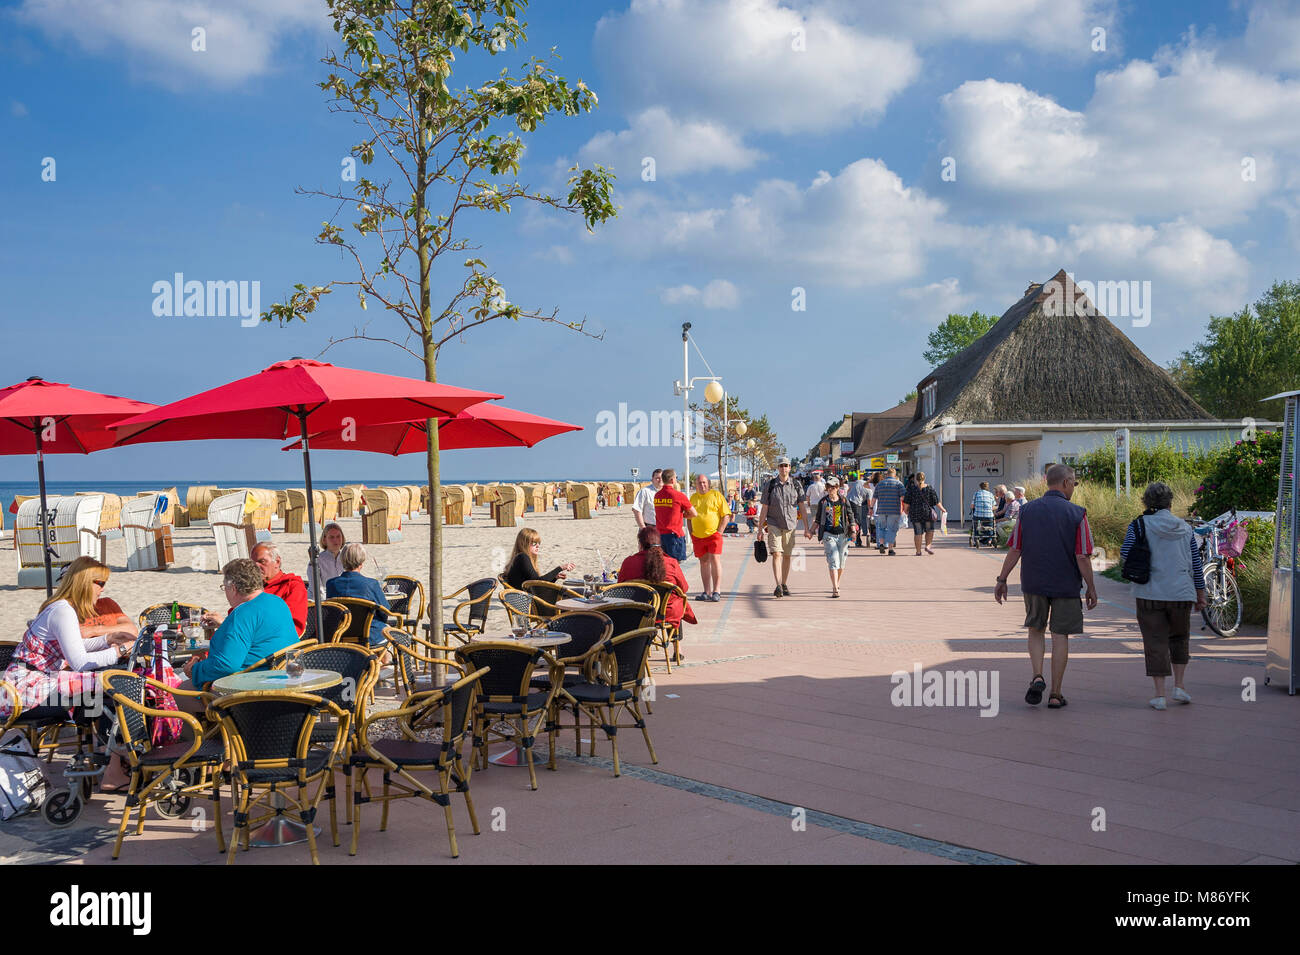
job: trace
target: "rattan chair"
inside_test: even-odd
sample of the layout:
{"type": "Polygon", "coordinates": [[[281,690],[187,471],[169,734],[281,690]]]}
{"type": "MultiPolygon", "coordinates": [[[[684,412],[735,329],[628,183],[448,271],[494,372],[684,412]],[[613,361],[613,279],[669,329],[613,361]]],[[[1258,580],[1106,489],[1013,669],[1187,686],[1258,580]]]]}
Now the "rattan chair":
{"type": "Polygon", "coordinates": [[[510,627],[520,626],[533,627],[543,624],[547,618],[537,604],[545,602],[525,591],[510,589],[505,589],[497,596],[506,611],[510,627]]]}
{"type": "Polygon", "coordinates": [[[315,605],[313,601],[308,602],[307,624],[303,635],[304,639],[318,639],[323,643],[337,642],[350,626],[351,612],[348,607],[336,600],[327,599],[321,602],[321,612],[325,635],[318,638],[316,632],[316,622],[315,605]]]}
{"type": "Polygon", "coordinates": [[[395,625],[414,634],[417,626],[425,615],[426,601],[424,586],[422,582],[413,577],[402,575],[386,575],[382,581],[383,589],[388,600],[395,625]],[[387,593],[391,589],[400,589],[400,595],[396,596],[387,593]]]}
{"type": "Polygon", "coordinates": [[[549,619],[562,612],[555,606],[559,600],[581,596],[579,593],[563,585],[544,580],[532,580],[523,583],[521,589],[531,594],[537,598],[536,605],[542,616],[549,619]]]}
{"type": "MultiPolygon", "coordinates": [[[[582,678],[578,668],[590,650],[612,634],[612,624],[609,618],[602,613],[594,611],[573,611],[560,614],[548,621],[547,626],[548,631],[567,633],[570,637],[569,642],[551,648],[551,654],[557,663],[564,668],[563,683],[579,682],[582,678]]],[[[531,682],[535,688],[546,689],[550,687],[552,677],[549,672],[534,675],[531,682]]]]}
{"type": "Polygon", "coordinates": [[[480,683],[490,670],[485,667],[457,681],[452,686],[419,693],[408,698],[401,709],[376,713],[366,718],[358,732],[358,750],[350,759],[350,768],[360,771],[353,802],[351,855],[356,855],[361,827],[361,806],[376,800],[383,802],[380,831],[386,831],[391,800],[416,797],[443,806],[452,857],[460,856],[450,799],[452,788],[463,794],[474,834],[480,831],[470,791],[473,760],[466,767],[461,752],[462,741],[474,718],[480,683]],[[378,723],[392,720],[401,734],[401,739],[370,739],[370,729],[378,723]],[[383,769],[383,795],[368,795],[367,774],[371,768],[383,769]],[[436,789],[421,782],[413,773],[430,772],[436,776],[436,789]],[[440,730],[438,742],[420,740],[421,731],[440,730]]]}
{"type": "Polygon", "coordinates": [[[364,598],[354,597],[333,597],[328,600],[342,605],[349,611],[350,615],[347,627],[334,637],[334,641],[366,647],[370,646],[370,632],[372,623],[376,614],[381,608],[374,602],[364,598]]]}
{"type": "Polygon", "coordinates": [[[227,864],[233,864],[239,844],[248,850],[252,826],[292,809],[303,823],[313,864],[319,864],[313,824],[321,798],[329,799],[331,832],[334,845],[339,845],[334,795],[333,770],[350,730],[350,713],[322,697],[303,693],[258,693],[238,693],[217,699],[209,706],[209,715],[220,720],[221,732],[232,768],[235,831],[228,850],[227,864]],[[314,731],[323,713],[338,719],[332,747],[313,746],[314,731]],[[283,803],[266,803],[266,814],[254,819],[254,810],[278,793],[283,803]],[[314,794],[307,792],[313,782],[316,786],[314,794]]]}
{"type": "MultiPolygon", "coordinates": [[[[443,626],[444,636],[451,635],[464,642],[484,632],[490,607],[490,600],[498,583],[497,579],[489,577],[473,581],[444,598],[450,601],[463,594],[467,598],[458,602],[453,610],[451,622],[444,622],[443,626]]],[[[430,624],[425,624],[426,637],[431,639],[430,624]]]]}
{"type": "MultiPolygon", "coordinates": [[[[304,650],[301,655],[304,668],[331,671],[339,674],[342,679],[339,684],[315,692],[350,714],[350,730],[344,743],[340,761],[345,777],[346,794],[344,803],[346,818],[352,820],[352,781],[348,760],[356,750],[358,728],[365,717],[367,706],[372,699],[379,672],[378,657],[369,649],[348,644],[334,643],[314,647],[304,650]]],[[[312,743],[317,746],[327,746],[332,744],[336,731],[334,726],[321,722],[313,729],[312,743]]]]}
{"type": "Polygon", "coordinates": [[[627,603],[603,608],[599,611],[610,619],[612,626],[612,637],[635,630],[654,626],[657,609],[657,597],[649,603],[627,603]]]}
{"type": "Polygon", "coordinates": [[[558,725],[558,712],[567,707],[574,712],[576,730],[584,713],[589,717],[593,730],[590,754],[595,755],[595,727],[601,727],[612,746],[615,777],[622,774],[617,740],[618,728],[632,728],[641,729],[652,763],[657,764],[657,757],[641,709],[642,675],[645,670],[656,631],[654,627],[646,627],[612,637],[598,645],[589,653],[584,664],[584,681],[561,688],[554,707],[553,721],[558,725]],[[619,723],[622,713],[631,716],[631,723],[619,723]]]}
{"type": "Polygon", "coordinates": [[[655,624],[657,631],[655,646],[663,650],[667,671],[671,674],[673,662],[681,663],[682,658],[680,651],[681,625],[668,623],[666,619],[667,608],[672,597],[677,596],[687,603],[690,597],[677,586],[667,581],[662,582],[642,581],[644,585],[652,588],[657,593],[655,624]]]}
{"type": "Polygon", "coordinates": [[[630,581],[611,584],[600,588],[600,596],[609,598],[621,599],[644,604],[657,604],[658,594],[654,587],[645,581],[630,581]]]}
{"type": "MultiPolygon", "coordinates": [[[[529,686],[535,665],[548,657],[541,650],[511,642],[479,641],[456,649],[455,656],[469,675],[481,670],[486,670],[475,707],[473,743],[483,769],[488,763],[487,745],[495,739],[519,744],[525,750],[531,789],[537,789],[533,747],[537,731],[549,717],[553,697],[562,680],[562,668],[553,667],[551,688],[536,690],[529,686]],[[518,735],[509,735],[496,728],[500,722],[515,723],[518,735]]],[[[551,739],[550,767],[554,769],[554,733],[546,722],[551,739]]]]}
{"type": "Polygon", "coordinates": [[[388,627],[383,632],[393,653],[394,673],[407,698],[418,692],[441,688],[439,667],[453,668],[463,675],[465,669],[449,656],[451,647],[431,643],[398,628],[388,627]]]}
{"type": "MultiPolygon", "coordinates": [[[[169,624],[172,620],[172,604],[169,602],[152,605],[140,613],[138,617],[138,626],[142,628],[148,625],[169,624]]],[[[187,611],[197,611],[202,615],[209,611],[197,605],[185,603],[178,603],[177,608],[183,622],[187,611]]]]}
{"type": "Polygon", "coordinates": [[[220,733],[211,727],[206,730],[195,716],[185,712],[161,710],[147,706],[145,699],[146,687],[210,701],[213,695],[199,691],[182,691],[129,671],[109,670],[102,673],[103,688],[112,708],[121,742],[125,747],[130,779],[112,857],[117,860],[134,810],[137,814],[135,835],[142,835],[148,807],[152,806],[165,818],[183,818],[194,796],[210,799],[219,852],[225,851],[220,794],[224,748],[220,733]],[[152,746],[147,718],[177,718],[191,728],[194,738],[159,746],[152,746]]]}

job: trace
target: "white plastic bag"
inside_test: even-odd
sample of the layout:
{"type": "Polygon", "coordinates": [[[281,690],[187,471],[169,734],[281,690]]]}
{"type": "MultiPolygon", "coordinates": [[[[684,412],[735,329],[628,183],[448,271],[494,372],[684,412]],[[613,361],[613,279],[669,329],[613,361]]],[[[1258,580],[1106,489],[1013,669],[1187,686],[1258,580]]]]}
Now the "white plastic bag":
{"type": "Polygon", "coordinates": [[[11,729],[0,741],[0,820],[6,820],[25,812],[39,809],[47,795],[48,785],[42,762],[34,753],[27,739],[20,729],[11,729]]]}

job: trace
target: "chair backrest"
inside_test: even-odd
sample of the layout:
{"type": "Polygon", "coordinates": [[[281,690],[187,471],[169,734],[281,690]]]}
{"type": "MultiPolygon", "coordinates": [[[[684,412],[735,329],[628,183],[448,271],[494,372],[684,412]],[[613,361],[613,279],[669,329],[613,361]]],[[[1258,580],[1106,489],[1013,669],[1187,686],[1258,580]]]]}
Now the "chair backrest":
{"type": "Polygon", "coordinates": [[[498,598],[506,608],[508,617],[513,625],[516,616],[534,617],[541,616],[537,612],[536,601],[532,594],[521,590],[507,589],[498,594],[498,598]]]}
{"type": "Polygon", "coordinates": [[[610,607],[603,608],[600,612],[610,619],[612,626],[612,635],[616,637],[622,634],[654,625],[657,606],[653,603],[630,603],[610,607]]]}
{"type": "Polygon", "coordinates": [[[658,596],[656,611],[656,624],[662,623],[665,617],[669,600],[674,595],[680,596],[685,600],[686,596],[677,585],[667,581],[660,582],[646,581],[646,585],[654,589],[658,596]]]}
{"type": "Polygon", "coordinates": [[[570,634],[570,642],[553,647],[553,654],[562,661],[572,661],[583,656],[594,646],[612,634],[612,624],[609,618],[602,613],[591,611],[575,611],[559,614],[548,621],[547,628],[552,631],[570,634]]]}
{"type": "Polygon", "coordinates": [[[303,639],[278,650],[264,658],[236,672],[243,673],[265,670],[277,670],[284,667],[288,656],[291,652],[317,646],[319,642],[314,639],[303,639]]]}
{"type": "Polygon", "coordinates": [[[343,604],[333,599],[322,601],[321,607],[324,630],[324,636],[317,638],[316,631],[316,618],[313,601],[308,602],[307,624],[303,635],[304,639],[318,639],[322,642],[337,642],[350,625],[351,611],[343,604]]]}
{"type": "Polygon", "coordinates": [[[408,618],[417,620],[424,616],[425,604],[425,592],[422,582],[412,577],[404,575],[386,575],[382,581],[382,585],[392,610],[408,618]],[[394,597],[387,592],[392,589],[400,590],[400,596],[394,597]]]}
{"type": "Polygon", "coordinates": [[[496,578],[486,577],[469,583],[466,588],[470,601],[479,601],[470,608],[469,622],[481,629],[485,628],[490,606],[490,595],[495,591],[497,584],[496,578]]]}
{"type": "MultiPolygon", "coordinates": [[[[171,617],[172,604],[170,602],[156,604],[147,608],[138,615],[138,623],[140,627],[170,623],[171,617]]],[[[183,622],[186,611],[197,611],[202,614],[208,612],[203,608],[189,603],[179,603],[178,608],[183,622]]]]}
{"type": "Polygon", "coordinates": [[[645,627],[612,637],[604,644],[598,654],[605,659],[598,661],[596,672],[600,675],[602,682],[614,688],[629,689],[639,694],[640,681],[645,670],[657,630],[653,627],[645,627]]]}
{"type": "Polygon", "coordinates": [[[145,678],[132,672],[118,670],[103,672],[102,679],[104,692],[113,703],[119,722],[119,732],[125,745],[137,755],[148,752],[151,741],[145,715],[138,710],[123,704],[121,700],[126,699],[140,706],[144,706],[145,678]]]}
{"type": "Polygon", "coordinates": [[[227,743],[227,752],[237,770],[243,773],[256,769],[290,770],[296,767],[298,781],[305,782],[305,763],[313,729],[322,711],[331,712],[338,708],[320,697],[301,693],[266,694],[237,693],[215,700],[211,707],[221,715],[223,735],[227,743]]]}
{"type": "Polygon", "coordinates": [[[441,730],[441,746],[444,754],[457,749],[471,725],[475,702],[481,690],[481,682],[488,673],[490,668],[484,668],[464,676],[450,687],[414,694],[404,703],[403,708],[413,710],[405,720],[407,727],[414,732],[437,728],[441,730]]]}
{"type": "Polygon", "coordinates": [[[494,702],[522,702],[530,692],[530,682],[535,664],[543,657],[540,650],[513,643],[481,641],[456,648],[454,656],[463,664],[468,674],[481,670],[486,671],[480,687],[480,695],[494,702]]]}
{"type": "Polygon", "coordinates": [[[639,603],[656,604],[658,599],[657,591],[649,582],[641,581],[630,581],[616,583],[601,588],[600,592],[601,596],[610,598],[623,599],[639,603]]]}
{"type": "Polygon", "coordinates": [[[362,646],[368,646],[370,630],[378,605],[372,601],[357,597],[333,597],[326,602],[336,602],[351,612],[346,627],[331,637],[332,642],[352,643],[362,646]]]}
{"type": "Polygon", "coordinates": [[[341,675],[343,683],[318,691],[318,695],[355,714],[363,709],[379,671],[378,660],[368,649],[346,644],[334,643],[305,649],[301,655],[305,669],[330,670],[341,675]]]}
{"type": "Polygon", "coordinates": [[[533,599],[533,614],[544,619],[550,619],[561,611],[554,605],[554,601],[568,595],[564,588],[559,588],[547,581],[526,581],[522,586],[522,591],[528,593],[533,599]]]}

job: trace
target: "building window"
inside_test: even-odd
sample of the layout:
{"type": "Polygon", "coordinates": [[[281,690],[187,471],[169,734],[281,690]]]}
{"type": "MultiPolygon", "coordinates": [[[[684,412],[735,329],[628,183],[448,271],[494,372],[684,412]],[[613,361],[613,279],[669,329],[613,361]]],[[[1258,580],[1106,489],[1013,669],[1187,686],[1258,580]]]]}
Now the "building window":
{"type": "Polygon", "coordinates": [[[922,388],[922,410],[923,416],[928,417],[933,415],[935,410],[937,387],[937,382],[931,382],[922,388]]]}

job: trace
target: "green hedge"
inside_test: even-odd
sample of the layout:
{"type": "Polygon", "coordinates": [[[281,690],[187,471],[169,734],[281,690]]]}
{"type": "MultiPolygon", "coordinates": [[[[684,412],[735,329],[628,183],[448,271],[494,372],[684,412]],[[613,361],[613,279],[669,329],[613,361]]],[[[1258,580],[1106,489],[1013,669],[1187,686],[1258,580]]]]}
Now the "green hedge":
{"type": "Polygon", "coordinates": [[[1281,432],[1261,431],[1251,440],[1240,440],[1219,450],[1209,461],[1202,481],[1197,490],[1193,513],[1208,519],[1232,509],[1270,511],[1275,509],[1281,458],[1281,432]]]}
{"type": "MultiPolygon", "coordinates": [[[[1162,480],[1170,483],[1187,478],[1199,479],[1208,472],[1211,462],[1226,446],[1207,451],[1197,444],[1176,445],[1167,433],[1155,440],[1139,436],[1132,439],[1129,457],[1129,472],[1133,491],[1139,494],[1152,481],[1162,480]]],[[[1102,445],[1077,458],[1074,467],[1079,480],[1100,484],[1114,489],[1115,483],[1115,443],[1109,437],[1102,445]]]]}

